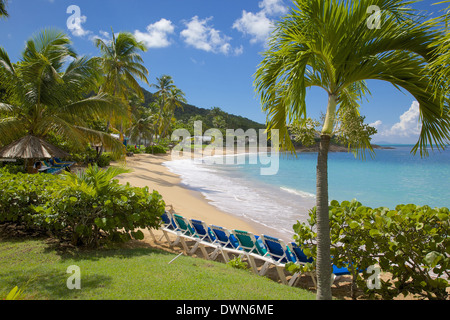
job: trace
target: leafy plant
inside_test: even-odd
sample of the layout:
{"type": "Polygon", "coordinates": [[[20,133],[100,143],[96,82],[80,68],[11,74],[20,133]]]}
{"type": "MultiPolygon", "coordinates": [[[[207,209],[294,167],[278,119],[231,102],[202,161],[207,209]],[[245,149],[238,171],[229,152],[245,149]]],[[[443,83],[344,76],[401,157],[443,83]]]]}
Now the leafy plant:
{"type": "MultiPolygon", "coordinates": [[[[450,272],[450,241],[448,237],[450,232],[449,213],[449,208],[437,208],[433,209],[427,206],[405,205],[398,205],[393,211],[383,207],[374,209],[363,206],[357,200],[339,202],[334,200],[330,202],[329,210],[332,248],[331,247],[332,262],[338,267],[347,267],[352,275],[352,297],[356,298],[356,285],[370,296],[380,295],[385,299],[391,299],[399,295],[415,294],[430,299],[446,299],[448,295],[446,288],[450,286],[448,279],[450,272]],[[382,272],[386,272],[392,275],[391,279],[386,281],[380,279],[380,287],[373,289],[368,288],[367,281],[371,277],[371,273],[359,272],[378,264],[382,272]]],[[[310,210],[310,218],[306,224],[298,222],[294,226],[294,239],[303,248],[306,255],[315,258],[317,250],[316,242],[317,238],[316,208],[310,210]]],[[[297,272],[300,267],[291,264],[286,267],[291,272],[297,272]]],[[[315,268],[314,263],[301,267],[304,272],[315,268]]]]}
{"type": "Polygon", "coordinates": [[[248,263],[243,261],[241,257],[239,256],[236,257],[227,262],[227,266],[228,265],[234,268],[238,269],[247,270],[248,268],[248,263]]]}
{"type": "Polygon", "coordinates": [[[55,230],[70,230],[72,243],[76,245],[80,244],[97,246],[101,237],[105,235],[107,239],[116,240],[143,239],[143,232],[134,230],[140,228],[157,227],[164,209],[164,203],[161,196],[156,191],[149,193],[148,188],[137,188],[126,185],[119,184],[118,180],[114,179],[117,175],[130,171],[124,168],[110,167],[106,170],[94,165],[87,168],[84,172],[76,173],[66,173],[61,182],[62,187],[55,198],[36,210],[47,214],[48,218],[52,220],[52,224],[55,230]]]}
{"type": "Polygon", "coordinates": [[[162,154],[166,153],[166,149],[162,146],[158,145],[154,145],[152,146],[146,147],[145,152],[151,154],[162,154]]]}
{"type": "Polygon", "coordinates": [[[17,300],[21,294],[22,294],[23,290],[19,290],[19,289],[17,286],[13,288],[6,297],[5,300],[17,300]]]}
{"type": "Polygon", "coordinates": [[[40,174],[31,175],[25,174],[11,174],[4,169],[0,170],[0,184],[2,188],[0,195],[0,222],[13,222],[31,229],[40,229],[51,232],[63,240],[68,234],[73,245],[86,245],[97,246],[102,239],[109,241],[136,239],[143,239],[143,233],[138,230],[150,227],[158,227],[165,207],[161,195],[156,191],[150,193],[147,187],[140,188],[119,184],[118,180],[113,178],[130,171],[122,168],[110,167],[106,169],[101,169],[96,165],[87,168],[84,172],[74,173],[65,173],[59,176],[40,174]]]}

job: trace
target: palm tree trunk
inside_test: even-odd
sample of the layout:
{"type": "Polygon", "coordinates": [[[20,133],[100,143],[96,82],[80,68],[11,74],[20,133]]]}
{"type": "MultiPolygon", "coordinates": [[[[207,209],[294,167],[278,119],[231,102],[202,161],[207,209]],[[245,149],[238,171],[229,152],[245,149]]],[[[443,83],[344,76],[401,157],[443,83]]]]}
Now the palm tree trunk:
{"type": "Polygon", "coordinates": [[[316,262],[317,274],[317,291],[316,300],[331,300],[331,265],[330,248],[331,244],[329,219],[328,198],[328,176],[327,172],[328,168],[328,156],[330,141],[330,136],[322,134],[320,144],[317,166],[316,199],[317,233],[317,258],[316,262]]]}
{"type": "Polygon", "coordinates": [[[337,103],[337,96],[331,93],[329,95],[327,110],[324,125],[322,131],[318,157],[316,177],[316,206],[317,228],[317,291],[316,300],[332,300],[331,287],[331,275],[332,267],[330,254],[331,240],[329,219],[328,196],[328,155],[331,137],[333,133],[337,103]]]}

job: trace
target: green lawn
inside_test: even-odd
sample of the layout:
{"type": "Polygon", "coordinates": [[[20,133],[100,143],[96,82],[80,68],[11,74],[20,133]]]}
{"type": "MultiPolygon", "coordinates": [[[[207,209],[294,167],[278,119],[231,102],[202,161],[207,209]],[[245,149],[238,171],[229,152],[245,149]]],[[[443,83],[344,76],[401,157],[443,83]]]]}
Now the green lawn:
{"type": "Polygon", "coordinates": [[[315,299],[315,295],[308,291],[279,284],[269,279],[252,274],[248,271],[235,269],[222,263],[209,261],[203,259],[181,256],[172,263],[168,264],[176,255],[152,248],[120,248],[60,253],[43,240],[31,240],[9,240],[0,242],[0,299],[4,298],[10,290],[16,286],[24,290],[21,299],[62,299],[66,300],[87,299],[121,299],[190,300],[194,299],[207,300],[229,300],[244,299],[260,300],[315,299]],[[67,273],[67,268],[72,265],[79,266],[81,275],[81,289],[68,289],[66,283],[71,274],[67,273]]]}

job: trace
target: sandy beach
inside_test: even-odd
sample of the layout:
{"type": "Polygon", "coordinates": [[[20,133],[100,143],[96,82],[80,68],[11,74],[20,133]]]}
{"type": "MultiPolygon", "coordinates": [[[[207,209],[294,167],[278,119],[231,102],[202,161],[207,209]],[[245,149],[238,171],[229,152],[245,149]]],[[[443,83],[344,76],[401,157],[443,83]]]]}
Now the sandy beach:
{"type": "Polygon", "coordinates": [[[126,167],[133,170],[131,173],[127,173],[117,177],[121,183],[129,183],[134,186],[139,187],[149,186],[150,191],[155,190],[161,194],[168,208],[172,207],[175,212],[187,218],[203,220],[208,224],[215,224],[230,229],[237,229],[244,230],[259,234],[261,230],[257,230],[249,223],[227,213],[223,212],[208,202],[200,192],[194,191],[184,187],[179,176],[169,171],[162,163],[172,160],[170,153],[162,155],[138,154],[126,158],[126,167]]]}

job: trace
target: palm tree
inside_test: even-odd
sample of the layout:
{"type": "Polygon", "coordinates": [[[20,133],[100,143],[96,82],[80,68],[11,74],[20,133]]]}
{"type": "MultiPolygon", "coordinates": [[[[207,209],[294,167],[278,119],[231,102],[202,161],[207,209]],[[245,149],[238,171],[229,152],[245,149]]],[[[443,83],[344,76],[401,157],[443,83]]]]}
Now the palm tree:
{"type": "MultiPolygon", "coordinates": [[[[430,65],[430,69],[433,73],[434,86],[439,90],[446,90],[445,98],[450,98],[450,6],[444,10],[444,14],[441,16],[432,20],[442,32],[443,36],[436,39],[433,45],[437,46],[436,54],[436,58],[430,65]]],[[[441,3],[450,3],[450,0],[446,0],[441,3]]]]}
{"type": "MultiPolygon", "coordinates": [[[[97,38],[94,43],[100,50],[102,54],[100,61],[104,74],[104,81],[101,87],[101,92],[106,92],[115,97],[121,99],[124,106],[127,106],[127,97],[134,93],[143,99],[143,92],[136,78],[148,84],[147,76],[148,72],[143,63],[143,60],[139,53],[140,51],[145,52],[146,48],[142,42],[138,42],[132,34],[127,32],[121,32],[116,36],[112,30],[112,39],[107,41],[97,38]]],[[[107,125],[109,130],[113,116],[111,115],[107,125]]],[[[121,130],[123,129],[123,122],[120,122],[121,130]]],[[[128,107],[124,107],[126,108],[128,112],[128,107]]]]}
{"type": "Polygon", "coordinates": [[[163,125],[161,134],[159,138],[163,138],[165,135],[167,130],[171,123],[171,121],[174,117],[174,113],[176,108],[183,108],[183,107],[182,103],[186,103],[187,101],[185,98],[185,93],[180,89],[175,86],[173,86],[168,93],[166,103],[165,110],[166,108],[167,113],[165,116],[166,120],[163,125]]]}
{"type": "MultiPolygon", "coordinates": [[[[410,93],[419,101],[422,127],[419,139],[412,151],[427,155],[427,143],[443,149],[450,136],[450,120],[447,113],[448,107],[441,104],[443,92],[438,91],[434,95],[430,89],[429,71],[426,67],[432,58],[432,41],[440,36],[439,31],[433,31],[430,24],[422,22],[423,18],[415,15],[415,11],[405,6],[416,1],[394,0],[295,0],[291,12],[277,24],[255,75],[255,87],[261,98],[262,108],[267,114],[267,129],[278,129],[282,148],[294,151],[288,132],[288,124],[297,121],[304,121],[307,117],[306,88],[316,86],[324,89],[329,98],[325,116],[322,126],[317,165],[316,213],[317,217],[317,258],[316,263],[318,278],[317,299],[331,299],[331,279],[330,234],[328,204],[328,152],[336,117],[346,110],[354,110],[358,115],[360,101],[369,91],[365,80],[383,80],[410,93]],[[382,11],[382,28],[368,28],[369,6],[378,6],[382,11]]],[[[371,150],[370,140],[366,139],[359,148],[371,150]]]]}
{"type": "Polygon", "coordinates": [[[7,17],[9,16],[7,11],[6,10],[6,0],[0,0],[0,17],[7,17]]]}
{"type": "Polygon", "coordinates": [[[57,134],[69,141],[76,147],[82,150],[89,141],[102,142],[118,155],[122,155],[124,151],[121,143],[108,134],[91,129],[86,125],[86,121],[103,117],[111,111],[116,110],[114,102],[108,95],[104,93],[88,97],[91,92],[96,90],[99,78],[99,69],[96,60],[77,56],[71,46],[69,36],[55,30],[45,30],[27,41],[21,60],[17,64],[12,64],[6,51],[0,47],[0,86],[6,89],[8,93],[8,101],[0,101],[0,109],[6,116],[0,120],[0,145],[6,145],[26,135],[30,135],[45,139],[49,134],[57,134]]]}
{"type": "Polygon", "coordinates": [[[149,140],[151,140],[154,133],[154,124],[156,121],[156,115],[150,112],[144,112],[142,113],[133,115],[133,120],[131,126],[128,128],[127,133],[131,140],[135,141],[140,147],[142,139],[149,140]]]}
{"type": "Polygon", "coordinates": [[[155,94],[159,107],[159,112],[158,119],[156,123],[155,131],[159,134],[161,133],[160,130],[156,130],[160,127],[161,116],[162,117],[164,109],[166,108],[166,102],[168,98],[170,91],[175,87],[174,82],[171,76],[167,75],[164,75],[156,79],[158,83],[150,85],[158,90],[155,94]]]}

